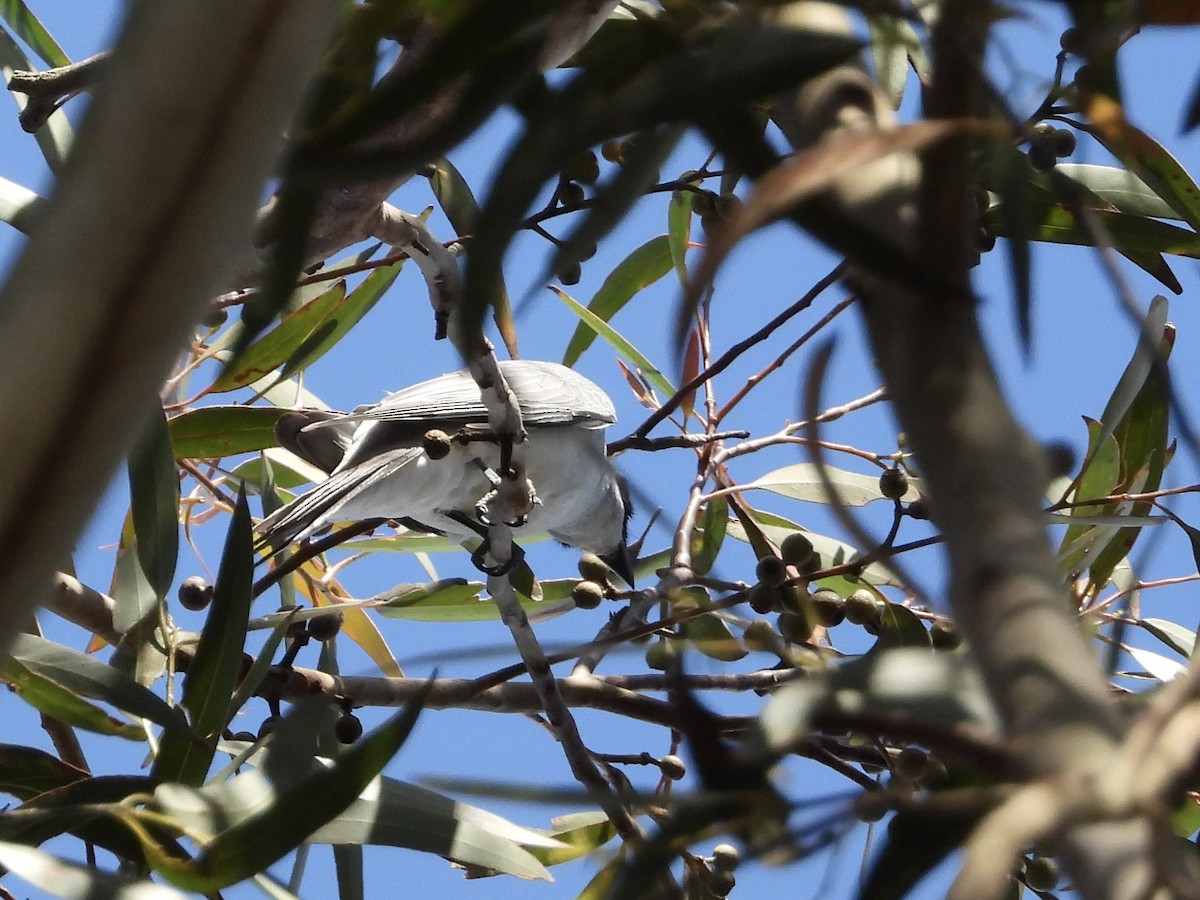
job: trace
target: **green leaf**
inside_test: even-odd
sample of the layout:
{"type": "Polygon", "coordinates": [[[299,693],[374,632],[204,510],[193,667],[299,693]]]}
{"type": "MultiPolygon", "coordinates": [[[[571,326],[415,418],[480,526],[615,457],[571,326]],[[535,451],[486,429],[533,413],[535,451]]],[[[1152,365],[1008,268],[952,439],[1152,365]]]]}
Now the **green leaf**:
{"type": "Polygon", "coordinates": [[[422,692],[396,716],[341,755],[330,768],[321,768],[304,776],[277,796],[269,796],[267,805],[259,812],[222,831],[196,861],[178,862],[158,861],[158,869],[164,877],[180,887],[200,893],[211,893],[262,871],[345,811],[354,803],[406,740],[414,725],[427,692],[422,692]]]}
{"type": "MultiPolygon", "coordinates": [[[[401,585],[374,598],[386,602],[378,610],[382,615],[392,618],[430,622],[472,622],[497,620],[501,617],[495,603],[480,596],[484,586],[477,582],[466,582],[459,579],[448,579],[425,585],[401,585]]],[[[550,581],[540,581],[542,599],[536,601],[523,596],[519,598],[520,605],[529,615],[543,618],[563,613],[575,608],[569,594],[578,579],[563,579],[550,581]]]]}
{"type": "Polygon", "coordinates": [[[47,201],[32,191],[5,178],[0,177],[0,220],[7,223],[25,235],[29,235],[37,218],[47,201]]]}
{"type": "Polygon", "coordinates": [[[584,210],[582,220],[556,248],[551,264],[546,274],[561,270],[569,263],[582,261],[592,247],[610,233],[632,207],[657,182],[660,170],[681,139],[684,129],[678,125],[666,125],[639,132],[632,147],[625,152],[622,162],[614,176],[597,185],[590,205],[584,210]]]}
{"type": "Polygon", "coordinates": [[[140,726],[122,722],[109,716],[100,709],[46,676],[35,673],[11,657],[0,663],[0,680],[4,681],[27,703],[39,711],[69,725],[107,736],[117,736],[135,741],[145,740],[146,734],[140,726]]]}
{"type": "MultiPolygon", "coordinates": [[[[796,463],[771,471],[750,482],[740,485],[741,489],[760,488],[794,499],[825,504],[831,502],[819,476],[819,469],[814,463],[796,463]]],[[[887,499],[879,488],[879,475],[869,476],[830,466],[824,466],[826,473],[837,490],[838,501],[844,505],[854,507],[862,506],[876,500],[887,499]]],[[[911,501],[919,496],[917,485],[911,481],[902,500],[911,501]]]]}
{"type": "Polygon", "coordinates": [[[162,740],[153,771],[155,779],[197,785],[203,782],[215,751],[215,741],[226,726],[230,703],[241,668],[247,623],[252,597],[254,559],[252,527],[245,494],[239,493],[228,532],[212,600],[203,632],[183,683],[183,706],[188,710],[193,728],[204,740],[194,741],[179,736],[162,740]]]}
{"type": "Polygon", "coordinates": [[[253,407],[237,405],[224,405],[193,409],[172,417],[168,421],[171,444],[176,459],[217,458],[275,447],[277,443],[273,427],[285,410],[274,407],[253,407]]]}
{"type": "Polygon", "coordinates": [[[180,711],[169,706],[155,694],[112,667],[90,656],[36,636],[25,634],[17,637],[12,652],[12,658],[32,672],[53,681],[78,695],[107,703],[133,716],[148,719],[171,733],[186,731],[180,711]]]}
{"type": "Polygon", "coordinates": [[[23,0],[0,0],[0,14],[16,36],[32,49],[44,61],[47,66],[56,68],[70,64],[71,60],[28,7],[23,0]]]}
{"type": "Polygon", "coordinates": [[[1138,620],[1134,623],[1183,656],[1190,659],[1196,643],[1196,633],[1174,622],[1156,618],[1147,618],[1138,620]]]}
{"type": "Polygon", "coordinates": [[[40,749],[12,744],[0,744],[0,792],[9,794],[24,802],[41,794],[88,777],[88,773],[66,763],[40,749]]]}
{"type": "Polygon", "coordinates": [[[553,847],[529,846],[529,852],[547,866],[557,865],[586,856],[608,843],[616,836],[616,831],[606,814],[598,810],[567,814],[554,818],[546,835],[566,846],[553,847]]]}
{"type": "Polygon", "coordinates": [[[924,51],[917,33],[907,21],[895,16],[876,14],[867,17],[870,47],[876,82],[889,100],[893,109],[899,109],[908,75],[910,56],[924,60],[924,51]]]}
{"type": "Polygon", "coordinates": [[[910,609],[902,605],[888,602],[883,610],[878,637],[873,649],[880,650],[903,648],[917,648],[928,649],[932,646],[929,634],[919,617],[910,609]]]}
{"type": "Polygon", "coordinates": [[[1179,805],[1171,817],[1171,828],[1178,835],[1185,838],[1190,837],[1200,829],[1200,803],[1189,793],[1181,800],[1179,805]]]}
{"type": "MultiPolygon", "coordinates": [[[[474,234],[479,216],[479,207],[468,183],[450,161],[443,157],[431,164],[428,176],[429,183],[446,217],[459,236],[474,234]]],[[[501,273],[493,296],[493,318],[510,353],[515,357],[517,341],[511,310],[511,302],[501,273]]]]}
{"type": "Polygon", "coordinates": [[[435,854],[465,865],[532,879],[553,880],[535,854],[520,845],[531,844],[548,853],[561,849],[561,843],[551,837],[518,826],[496,815],[423,788],[390,778],[381,778],[373,790],[357,799],[341,814],[316,830],[307,840],[312,843],[396,846],[435,854]]]}
{"type": "Polygon", "coordinates": [[[209,390],[218,393],[248,386],[270,375],[282,366],[276,379],[282,379],[301,371],[325,354],[375,305],[399,274],[404,261],[400,261],[375,270],[347,296],[345,280],[339,281],[327,291],[289,315],[274,329],[252,344],[229,366],[222,371],[209,390]]]}
{"type": "MultiPolygon", "coordinates": [[[[613,269],[586,308],[596,318],[606,323],[640,291],[659,280],[671,270],[673,258],[669,235],[659,235],[636,249],[613,269]]],[[[563,357],[563,364],[570,368],[590,345],[598,332],[588,325],[586,320],[577,326],[563,357]]]]}
{"type": "Polygon", "coordinates": [[[713,659],[725,662],[733,662],[741,659],[747,655],[747,651],[737,639],[723,620],[711,613],[705,613],[687,620],[681,627],[681,633],[699,652],[713,659]]]}
{"type": "Polygon", "coordinates": [[[693,534],[691,551],[693,571],[699,575],[706,575],[712,568],[723,544],[729,518],[729,504],[725,497],[716,497],[705,504],[701,518],[693,534]]]}
{"type": "Polygon", "coordinates": [[[1126,120],[1120,107],[1106,98],[1093,98],[1093,108],[1088,111],[1093,124],[1090,130],[1093,136],[1169,205],[1195,230],[1200,230],[1200,189],[1187,171],[1161,144],[1126,120]]]}
{"type": "Polygon", "coordinates": [[[558,288],[549,288],[590,328],[606,340],[623,358],[640,371],[649,383],[665,397],[674,396],[675,389],[658,368],[634,346],[606,322],[558,288]]]}
{"type": "Polygon", "coordinates": [[[126,516],[118,545],[110,594],[115,602],[113,613],[113,627],[124,636],[128,634],[140,623],[148,622],[157,610],[159,599],[156,591],[147,578],[138,557],[136,538],[133,532],[132,513],[126,516]]]}
{"type": "MultiPolygon", "coordinates": [[[[1077,487],[1071,497],[1072,501],[1079,504],[1071,509],[1071,516],[1086,516],[1106,512],[1113,504],[1087,504],[1086,501],[1111,495],[1121,480],[1120,448],[1111,433],[1105,435],[1103,427],[1097,420],[1085,419],[1089,434],[1089,449],[1077,487]]],[[[1075,571],[1090,546],[1102,533],[1094,526],[1082,523],[1068,528],[1060,545],[1059,558],[1067,571],[1075,571]]]]}
{"type": "Polygon", "coordinates": [[[668,208],[668,236],[672,262],[682,287],[686,288],[689,278],[686,260],[686,254],[691,241],[692,210],[695,194],[689,190],[678,190],[673,193],[668,208]]]}
{"type": "Polygon", "coordinates": [[[1054,167],[1057,173],[1085,187],[1090,193],[1124,213],[1153,218],[1180,219],[1174,209],[1139,178],[1124,167],[1061,162],[1054,167]]]}
{"type": "Polygon", "coordinates": [[[0,842],[0,865],[39,889],[66,900],[185,900],[185,896],[178,891],[145,879],[130,879],[59,859],[41,850],[20,844],[0,842]]]}
{"type": "Polygon", "coordinates": [[[178,473],[166,419],[160,405],[155,403],[149,414],[141,435],[130,454],[127,466],[131,498],[131,514],[135,533],[138,561],[150,585],[159,599],[165,598],[173,580],[178,557],[179,513],[180,494],[178,473]]]}

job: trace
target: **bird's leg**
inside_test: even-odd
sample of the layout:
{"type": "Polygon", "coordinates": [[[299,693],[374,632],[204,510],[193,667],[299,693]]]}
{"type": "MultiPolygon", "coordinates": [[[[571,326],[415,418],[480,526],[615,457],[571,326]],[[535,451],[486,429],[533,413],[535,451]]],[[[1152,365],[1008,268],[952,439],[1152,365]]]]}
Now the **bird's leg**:
{"type": "MultiPolygon", "coordinates": [[[[499,494],[503,485],[503,479],[494,471],[489,468],[480,460],[473,460],[492,486],[492,490],[483,496],[475,505],[475,513],[478,521],[484,525],[492,525],[488,511],[492,503],[499,494]]],[[[510,527],[522,527],[526,522],[529,516],[523,513],[507,523],[510,527]]],[[[511,446],[509,463],[511,464],[511,446]]],[[[505,465],[502,460],[502,471],[505,465]]]]}
{"type": "Polygon", "coordinates": [[[471,553],[471,561],[478,570],[489,576],[498,576],[505,575],[524,559],[524,551],[514,543],[512,555],[508,562],[502,565],[490,565],[485,561],[490,548],[490,542],[487,527],[486,517],[481,515],[479,519],[475,519],[464,513],[457,511],[448,511],[445,515],[473,531],[481,537],[482,543],[471,553]]]}

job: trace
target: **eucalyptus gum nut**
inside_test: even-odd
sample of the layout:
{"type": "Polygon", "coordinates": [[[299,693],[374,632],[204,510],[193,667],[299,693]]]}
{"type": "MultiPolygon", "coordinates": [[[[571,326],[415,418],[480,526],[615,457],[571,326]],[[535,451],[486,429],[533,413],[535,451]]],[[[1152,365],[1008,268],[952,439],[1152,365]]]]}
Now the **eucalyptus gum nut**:
{"type": "Polygon", "coordinates": [[[199,611],[205,609],[211,602],[213,595],[213,587],[202,576],[190,576],[180,584],[177,595],[180,603],[184,608],[193,611],[199,611]]]}
{"type": "Polygon", "coordinates": [[[833,628],[845,621],[845,601],[833,591],[823,590],[816,592],[813,596],[813,608],[818,621],[824,628],[833,628]]]}
{"type": "Polygon", "coordinates": [[[925,751],[912,747],[905,747],[896,757],[893,762],[893,770],[898,777],[910,782],[916,782],[925,776],[930,771],[930,761],[929,756],[925,751]]]}
{"type": "Polygon", "coordinates": [[[1027,155],[1032,168],[1040,172],[1048,172],[1056,165],[1058,157],[1049,142],[1044,140],[1036,140],[1030,145],[1027,155]]]}
{"type": "Polygon", "coordinates": [[[650,645],[645,652],[645,660],[648,667],[661,671],[666,671],[674,665],[678,658],[679,652],[672,639],[659,639],[650,645]]]}
{"type": "Polygon", "coordinates": [[[741,860],[740,853],[736,847],[728,843],[722,843],[715,846],[712,851],[712,864],[715,869],[733,872],[740,864],[741,860]]]}
{"type": "Polygon", "coordinates": [[[619,163],[623,160],[622,141],[611,139],[606,141],[602,144],[601,151],[602,157],[607,161],[613,163],[619,163]]]}
{"type": "Polygon", "coordinates": [[[422,444],[425,454],[432,460],[441,460],[449,454],[452,448],[452,438],[442,429],[431,429],[423,434],[422,444]]]}
{"type": "Polygon", "coordinates": [[[578,572],[584,580],[602,584],[607,580],[610,570],[608,566],[598,555],[591,553],[586,553],[581,556],[578,565],[578,572]]]}
{"type": "Polygon", "coordinates": [[[883,604],[871,592],[864,589],[860,589],[853,592],[845,601],[844,608],[846,619],[852,623],[861,626],[878,624],[882,618],[883,604]]]}
{"type": "Polygon", "coordinates": [[[604,591],[600,584],[593,581],[585,580],[578,583],[572,590],[571,597],[576,607],[582,609],[596,609],[604,599],[604,591]]]}
{"type": "Polygon", "coordinates": [[[1053,152],[1058,158],[1068,157],[1074,153],[1077,146],[1077,140],[1075,135],[1071,130],[1059,128],[1054,130],[1048,141],[1053,152]]]}
{"type": "Polygon", "coordinates": [[[600,173],[597,159],[595,153],[589,150],[576,154],[567,160],[563,168],[563,175],[570,180],[586,183],[594,183],[598,178],[600,173]]]}
{"type": "Polygon", "coordinates": [[[807,617],[789,612],[784,612],[779,615],[777,626],[782,637],[791,644],[804,644],[812,637],[813,626],[807,617]]]}
{"type": "Polygon", "coordinates": [[[953,650],[960,646],[962,642],[961,634],[955,624],[947,620],[937,620],[930,627],[930,637],[933,648],[940,650],[953,650]]]}
{"type": "Polygon", "coordinates": [[[751,589],[748,595],[748,603],[755,612],[761,615],[777,611],[780,605],[778,588],[770,587],[759,583],[751,589]]]}
{"type": "Polygon", "coordinates": [[[780,544],[780,553],[784,562],[799,568],[811,559],[814,555],[813,543],[803,534],[799,532],[793,532],[780,544]]]}
{"type": "Polygon", "coordinates": [[[664,777],[673,781],[677,781],[683,778],[686,773],[686,766],[683,760],[676,755],[670,754],[659,760],[658,765],[664,777]]]}
{"type": "Polygon", "coordinates": [[[758,582],[769,587],[777,587],[783,583],[787,577],[786,565],[783,560],[775,556],[765,556],[759,559],[756,568],[756,577],[758,582]]]}
{"type": "Polygon", "coordinates": [[[770,622],[764,619],[756,619],[748,624],[743,632],[743,641],[748,649],[768,652],[778,645],[779,636],[770,622]]]}
{"type": "Polygon", "coordinates": [[[581,266],[577,261],[566,265],[558,275],[558,278],[561,283],[568,286],[576,284],[581,280],[582,270],[581,266]]]}
{"type": "Polygon", "coordinates": [[[884,497],[893,500],[900,500],[908,490],[908,479],[905,471],[897,466],[883,470],[879,478],[879,488],[884,497]]]}
{"type": "Polygon", "coordinates": [[[586,193],[583,187],[579,184],[572,181],[567,181],[560,186],[558,194],[560,202],[564,205],[569,206],[578,204],[582,202],[586,199],[586,193]]]}
{"type": "Polygon", "coordinates": [[[344,713],[336,722],[334,728],[336,739],[343,744],[352,744],[362,736],[363,728],[361,721],[351,713],[344,713]]]}
{"type": "Polygon", "coordinates": [[[333,639],[340,631],[344,621],[344,613],[338,612],[315,617],[308,620],[307,631],[309,636],[319,641],[325,642],[333,639]]]}

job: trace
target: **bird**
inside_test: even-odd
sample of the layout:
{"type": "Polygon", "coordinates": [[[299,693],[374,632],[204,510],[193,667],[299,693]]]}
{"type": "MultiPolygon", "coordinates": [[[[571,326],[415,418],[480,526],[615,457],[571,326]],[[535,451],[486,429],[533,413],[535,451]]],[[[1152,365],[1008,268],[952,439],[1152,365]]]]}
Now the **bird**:
{"type": "MultiPolygon", "coordinates": [[[[328,477],[260,522],[258,546],[273,555],[290,544],[310,538],[338,521],[391,520],[416,530],[462,539],[486,533],[480,505],[493,489],[501,464],[501,444],[490,431],[480,388],[469,372],[460,369],[391,393],[378,403],[360,406],[348,413],[319,410],[285,411],[274,428],[279,444],[327,473],[328,477]],[[438,448],[432,433],[438,430],[451,437],[438,448]]],[[[631,510],[626,482],[605,454],[604,430],[617,420],[613,403],[603,389],[570,368],[543,360],[501,360],[498,366],[517,401],[529,440],[524,452],[525,469],[538,498],[528,515],[514,525],[514,537],[544,532],[564,544],[597,555],[632,588],[634,579],[626,535],[631,510]]]]}

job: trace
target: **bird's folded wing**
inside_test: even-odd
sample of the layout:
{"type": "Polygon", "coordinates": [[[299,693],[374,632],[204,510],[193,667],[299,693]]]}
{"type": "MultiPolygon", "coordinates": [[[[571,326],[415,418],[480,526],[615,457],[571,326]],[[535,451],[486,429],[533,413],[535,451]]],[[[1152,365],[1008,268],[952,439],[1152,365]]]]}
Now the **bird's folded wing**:
{"type": "MultiPolygon", "coordinates": [[[[608,395],[583,376],[562,366],[528,361],[508,362],[499,364],[516,398],[527,426],[545,426],[571,424],[591,428],[602,428],[616,421],[615,409],[608,395]]],[[[458,371],[394,392],[378,404],[355,408],[344,420],[422,421],[447,420],[464,424],[487,422],[487,409],[481,399],[479,388],[468,372],[458,371]]]]}
{"type": "Polygon", "coordinates": [[[337,473],[263,520],[258,527],[260,534],[258,548],[267,548],[274,553],[293,542],[310,536],[325,526],[338,520],[338,510],[363,491],[367,490],[419,457],[422,451],[418,448],[400,448],[373,457],[353,467],[337,473]]]}

